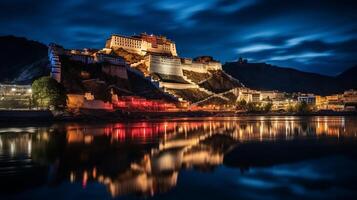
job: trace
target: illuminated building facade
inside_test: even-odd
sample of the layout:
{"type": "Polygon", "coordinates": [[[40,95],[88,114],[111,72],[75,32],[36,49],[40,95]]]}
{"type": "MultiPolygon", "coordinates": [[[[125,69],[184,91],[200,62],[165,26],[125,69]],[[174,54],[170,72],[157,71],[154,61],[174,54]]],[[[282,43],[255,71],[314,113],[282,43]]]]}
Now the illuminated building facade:
{"type": "Polygon", "coordinates": [[[183,74],[181,66],[181,61],[179,58],[171,57],[156,55],[150,55],[146,57],[146,65],[150,67],[149,68],[150,73],[155,73],[162,74],[179,76],[183,76],[183,74]]]}
{"type": "Polygon", "coordinates": [[[128,96],[118,97],[117,95],[113,95],[112,97],[112,101],[114,108],[118,108],[124,110],[128,109],[129,110],[150,111],[172,111],[177,110],[176,105],[172,103],[167,102],[163,100],[151,100],[135,96],[128,96]]]}
{"type": "Polygon", "coordinates": [[[32,92],[31,85],[25,85],[5,84],[0,84],[0,108],[12,109],[19,108],[26,109],[31,107],[31,102],[32,92]]]}
{"type": "Polygon", "coordinates": [[[238,91],[238,101],[242,101],[243,100],[247,102],[259,102],[260,100],[260,92],[256,90],[252,90],[248,88],[239,88],[238,91]]]}
{"type": "Polygon", "coordinates": [[[61,46],[51,43],[48,48],[48,55],[50,63],[50,74],[51,78],[55,79],[57,82],[61,82],[61,62],[59,56],[63,54],[64,53],[64,49],[61,46]]]}
{"type": "Polygon", "coordinates": [[[150,35],[143,33],[143,34],[127,37],[129,36],[115,35],[111,35],[111,37],[106,41],[106,45],[105,48],[122,48],[130,52],[136,53],[141,55],[145,55],[148,52],[155,53],[168,54],[173,56],[177,56],[176,48],[175,43],[163,36],[150,35]]]}
{"type": "Polygon", "coordinates": [[[273,90],[275,91],[260,91],[260,100],[264,100],[269,99],[271,100],[276,99],[280,99],[278,100],[284,99],[285,93],[284,93],[277,91],[273,90]]]}
{"type": "Polygon", "coordinates": [[[305,94],[298,96],[298,102],[304,102],[308,104],[315,105],[316,103],[316,99],[315,95],[311,94],[305,94]]]}
{"type": "Polygon", "coordinates": [[[221,63],[216,61],[212,61],[204,62],[194,61],[190,58],[181,58],[181,63],[183,71],[184,70],[192,71],[200,73],[206,73],[210,70],[222,70],[222,65],[221,63]]]}
{"type": "Polygon", "coordinates": [[[345,91],[343,94],[343,99],[345,103],[357,103],[357,90],[347,90],[349,91],[345,91]]]}

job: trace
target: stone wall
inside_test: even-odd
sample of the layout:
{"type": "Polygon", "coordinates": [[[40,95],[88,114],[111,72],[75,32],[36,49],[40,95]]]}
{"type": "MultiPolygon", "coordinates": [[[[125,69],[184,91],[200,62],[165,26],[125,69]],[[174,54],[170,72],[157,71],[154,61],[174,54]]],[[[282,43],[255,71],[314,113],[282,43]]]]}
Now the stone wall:
{"type": "Polygon", "coordinates": [[[102,71],[106,74],[111,76],[118,77],[124,79],[128,79],[127,71],[125,67],[121,66],[113,65],[105,65],[107,66],[102,66],[102,71]]]}
{"type": "Polygon", "coordinates": [[[161,74],[170,75],[183,76],[182,68],[181,66],[181,62],[179,58],[171,57],[159,56],[155,55],[151,55],[146,59],[148,59],[149,69],[150,73],[157,73],[161,74]]]}
{"type": "Polygon", "coordinates": [[[68,97],[67,106],[70,109],[94,109],[107,110],[111,110],[113,109],[113,105],[111,103],[102,101],[100,100],[85,100],[87,99],[83,96],[85,95],[77,94],[68,94],[67,97],[68,97]]]}

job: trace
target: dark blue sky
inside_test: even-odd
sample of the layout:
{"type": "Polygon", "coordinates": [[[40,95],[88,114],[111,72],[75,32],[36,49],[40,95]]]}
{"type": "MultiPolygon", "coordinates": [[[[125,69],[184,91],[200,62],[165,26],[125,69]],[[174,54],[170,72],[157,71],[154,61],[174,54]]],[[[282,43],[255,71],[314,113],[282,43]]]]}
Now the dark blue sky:
{"type": "Polygon", "coordinates": [[[294,1],[286,0],[273,0],[269,1],[255,0],[242,0],[238,1],[228,0],[149,0],[145,1],[135,0],[107,0],[103,1],[67,0],[0,0],[0,35],[11,35],[23,36],[46,43],[56,42],[68,48],[81,48],[85,47],[98,48],[104,47],[105,41],[111,33],[130,35],[143,32],[165,35],[176,42],[179,55],[185,57],[192,57],[200,55],[211,55],[222,62],[235,60],[240,56],[247,58],[252,62],[265,62],[281,66],[291,67],[302,70],[332,75],[337,74],[357,63],[357,1],[338,0],[334,1],[322,0],[298,0],[294,1]]]}

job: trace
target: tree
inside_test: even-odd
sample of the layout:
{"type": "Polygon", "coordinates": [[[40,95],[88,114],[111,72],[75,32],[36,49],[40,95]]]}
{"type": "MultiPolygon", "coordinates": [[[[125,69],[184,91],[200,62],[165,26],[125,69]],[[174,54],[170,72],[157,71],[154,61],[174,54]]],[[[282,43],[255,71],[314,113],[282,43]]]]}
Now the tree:
{"type": "Polygon", "coordinates": [[[53,106],[58,109],[62,107],[63,108],[66,106],[67,98],[66,94],[65,89],[62,84],[59,83],[55,80],[47,76],[38,79],[33,82],[32,87],[32,92],[34,104],[39,107],[50,108],[48,107],[53,106]]]}
{"type": "Polygon", "coordinates": [[[296,111],[296,107],[290,104],[289,106],[288,104],[287,111],[287,112],[292,113],[296,111]]]}
{"type": "Polygon", "coordinates": [[[311,112],[312,109],[311,108],[309,104],[308,104],[304,101],[301,102],[296,105],[296,108],[297,112],[302,113],[306,113],[311,112]]]}
{"type": "Polygon", "coordinates": [[[272,102],[269,102],[265,104],[263,108],[264,112],[270,112],[272,108],[273,104],[272,102]]]}
{"type": "Polygon", "coordinates": [[[250,112],[257,112],[261,111],[259,104],[253,102],[249,102],[248,104],[247,102],[246,108],[247,106],[247,111],[250,112]]]}
{"type": "Polygon", "coordinates": [[[247,103],[244,99],[238,102],[237,103],[237,109],[240,110],[246,110],[247,106],[246,108],[247,103]]]}

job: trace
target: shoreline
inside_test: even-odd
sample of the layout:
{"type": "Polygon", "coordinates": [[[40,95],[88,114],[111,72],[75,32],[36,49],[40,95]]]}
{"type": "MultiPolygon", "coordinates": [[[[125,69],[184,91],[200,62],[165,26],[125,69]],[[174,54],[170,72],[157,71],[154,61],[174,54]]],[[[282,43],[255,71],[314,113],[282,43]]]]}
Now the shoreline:
{"type": "Polygon", "coordinates": [[[285,112],[283,113],[279,112],[259,113],[239,113],[231,111],[188,111],[166,112],[134,112],[114,111],[110,112],[103,110],[82,110],[78,113],[63,112],[44,110],[0,110],[0,123],[9,122],[28,122],[32,123],[51,122],[72,122],[101,121],[107,122],[122,121],[166,119],[185,118],[219,117],[233,117],[266,116],[288,116],[307,116],[305,117],[314,116],[357,116],[357,112],[348,112],[324,111],[308,113],[289,113],[285,112]]]}

